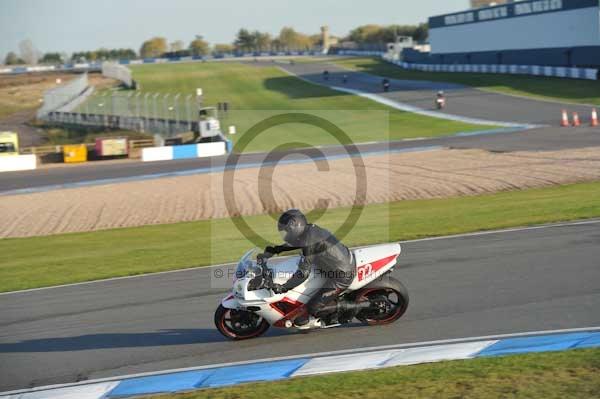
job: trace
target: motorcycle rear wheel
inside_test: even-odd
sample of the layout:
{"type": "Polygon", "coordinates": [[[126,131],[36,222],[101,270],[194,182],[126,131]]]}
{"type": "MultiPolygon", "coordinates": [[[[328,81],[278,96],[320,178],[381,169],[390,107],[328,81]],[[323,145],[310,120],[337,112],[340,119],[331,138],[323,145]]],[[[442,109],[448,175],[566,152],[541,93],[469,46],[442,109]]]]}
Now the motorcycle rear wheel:
{"type": "Polygon", "coordinates": [[[355,317],[364,323],[371,325],[383,325],[392,323],[402,317],[406,311],[409,303],[408,291],[401,282],[389,276],[390,284],[386,284],[379,286],[367,287],[359,292],[356,297],[355,302],[360,302],[369,301],[372,305],[370,309],[362,311],[355,317]]]}
{"type": "Polygon", "coordinates": [[[215,312],[214,319],[215,325],[219,332],[226,337],[233,340],[241,340],[255,338],[265,333],[270,326],[268,322],[254,313],[241,310],[229,309],[220,305],[215,312]]]}

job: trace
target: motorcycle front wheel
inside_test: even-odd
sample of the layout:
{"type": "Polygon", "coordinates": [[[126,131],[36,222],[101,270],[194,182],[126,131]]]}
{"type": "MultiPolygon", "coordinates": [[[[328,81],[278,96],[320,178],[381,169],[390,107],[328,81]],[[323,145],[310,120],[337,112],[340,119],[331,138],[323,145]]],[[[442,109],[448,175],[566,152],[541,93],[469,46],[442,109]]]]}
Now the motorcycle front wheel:
{"type": "Polygon", "coordinates": [[[254,313],[246,311],[226,308],[220,305],[215,312],[214,318],[215,326],[221,334],[230,339],[239,340],[254,338],[259,336],[266,332],[270,326],[268,322],[254,313]]]}

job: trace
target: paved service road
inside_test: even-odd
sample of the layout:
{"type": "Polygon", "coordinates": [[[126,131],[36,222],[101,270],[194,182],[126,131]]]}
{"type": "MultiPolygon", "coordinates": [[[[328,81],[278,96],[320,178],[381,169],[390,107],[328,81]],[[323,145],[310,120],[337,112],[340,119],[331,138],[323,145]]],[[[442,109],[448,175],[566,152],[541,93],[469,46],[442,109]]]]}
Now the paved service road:
{"type": "Polygon", "coordinates": [[[264,337],[242,342],[226,341],[213,327],[213,313],[226,290],[210,288],[210,275],[215,269],[208,268],[5,295],[0,295],[0,391],[133,373],[352,348],[539,330],[600,326],[600,221],[592,223],[460,237],[408,242],[403,245],[402,265],[394,274],[407,285],[412,301],[405,316],[393,325],[381,327],[352,326],[303,334],[273,329],[264,337]]]}

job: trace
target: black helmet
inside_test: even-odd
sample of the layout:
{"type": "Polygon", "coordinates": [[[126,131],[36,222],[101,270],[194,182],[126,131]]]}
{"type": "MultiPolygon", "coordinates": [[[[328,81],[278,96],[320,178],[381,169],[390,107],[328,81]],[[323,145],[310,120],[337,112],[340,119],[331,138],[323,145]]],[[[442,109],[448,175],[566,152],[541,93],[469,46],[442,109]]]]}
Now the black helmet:
{"type": "Polygon", "coordinates": [[[304,232],[308,224],[306,217],[299,209],[290,209],[283,213],[278,220],[278,229],[281,234],[284,241],[288,243],[294,243],[304,232]]]}

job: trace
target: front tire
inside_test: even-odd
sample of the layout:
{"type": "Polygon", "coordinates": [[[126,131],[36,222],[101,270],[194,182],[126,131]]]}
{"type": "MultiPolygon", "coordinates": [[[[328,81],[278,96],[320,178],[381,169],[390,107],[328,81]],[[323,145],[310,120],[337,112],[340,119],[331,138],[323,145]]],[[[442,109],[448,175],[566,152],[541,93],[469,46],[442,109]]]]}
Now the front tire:
{"type": "Polygon", "coordinates": [[[367,325],[380,325],[391,324],[403,316],[407,309],[409,302],[408,291],[401,282],[392,277],[388,277],[385,283],[366,287],[357,293],[355,301],[356,303],[368,301],[372,304],[369,309],[363,310],[355,317],[367,325]]]}
{"type": "Polygon", "coordinates": [[[226,337],[233,340],[243,340],[257,337],[265,333],[270,326],[268,322],[254,313],[246,311],[226,308],[220,305],[215,312],[214,319],[215,325],[219,332],[226,337]]]}

